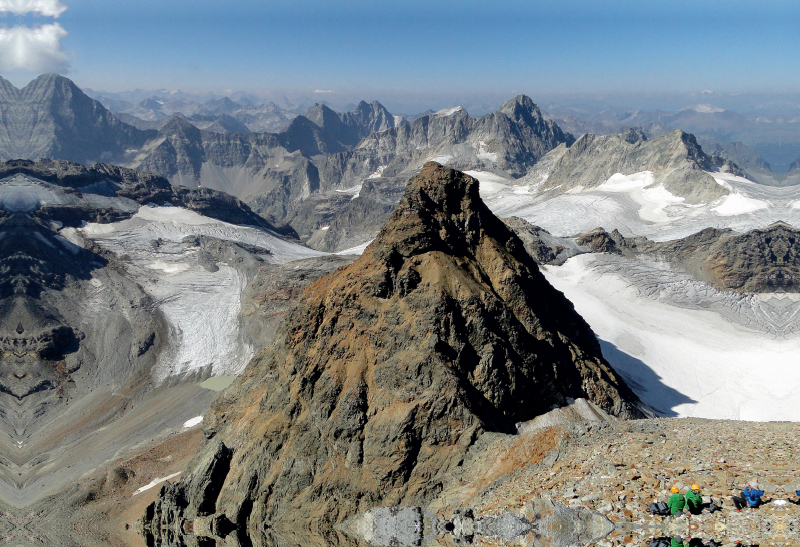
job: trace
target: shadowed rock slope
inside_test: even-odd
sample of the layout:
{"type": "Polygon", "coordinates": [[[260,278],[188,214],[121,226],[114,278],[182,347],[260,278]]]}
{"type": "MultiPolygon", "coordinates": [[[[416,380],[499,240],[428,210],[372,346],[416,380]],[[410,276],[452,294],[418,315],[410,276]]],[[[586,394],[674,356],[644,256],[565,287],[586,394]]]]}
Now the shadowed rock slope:
{"type": "Polygon", "coordinates": [[[594,335],[566,298],[547,283],[519,240],[480,200],[476,179],[430,161],[409,183],[401,202],[375,240],[358,260],[311,285],[283,324],[272,346],[256,357],[235,384],[220,396],[205,419],[206,442],[180,483],[165,486],[143,520],[146,531],[164,540],[188,520],[211,515],[218,534],[229,521],[258,545],[266,526],[322,526],[379,505],[426,504],[442,491],[448,478],[461,467],[466,452],[484,432],[515,432],[515,423],[533,418],[569,397],[586,397],[605,410],[621,417],[639,417],[638,400],[604,361],[594,335]]]}

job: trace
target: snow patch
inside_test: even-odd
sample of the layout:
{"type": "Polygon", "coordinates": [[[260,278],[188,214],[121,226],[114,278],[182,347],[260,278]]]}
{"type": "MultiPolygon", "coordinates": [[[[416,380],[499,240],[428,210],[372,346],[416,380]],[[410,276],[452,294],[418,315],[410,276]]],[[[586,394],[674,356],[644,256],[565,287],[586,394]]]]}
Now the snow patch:
{"type": "Polygon", "coordinates": [[[181,472],[177,472],[162,478],[157,478],[152,481],[146,485],[141,487],[135,491],[132,495],[135,496],[160,484],[181,474],[181,472]]]}
{"type": "Polygon", "coordinates": [[[372,179],[381,177],[383,173],[387,166],[385,165],[380,165],[374,172],[368,176],[368,179],[372,179]]]}
{"type": "Polygon", "coordinates": [[[186,421],[182,426],[184,429],[193,427],[203,422],[203,416],[201,415],[202,416],[197,416],[186,421]]]}
{"type": "Polygon", "coordinates": [[[598,191],[617,192],[628,192],[641,189],[654,183],[654,174],[649,171],[645,171],[627,175],[617,173],[613,175],[605,182],[596,188],[598,191]]]}
{"type": "Polygon", "coordinates": [[[648,170],[628,175],[618,173],[613,175],[604,183],[595,189],[602,192],[625,193],[640,206],[638,214],[641,219],[650,222],[659,223],[668,222],[673,219],[665,211],[667,206],[681,204],[686,198],[676,196],[662,186],[652,187],[654,183],[654,174],[648,170]]]}
{"type": "Polygon", "coordinates": [[[64,238],[65,241],[79,248],[83,248],[83,242],[81,238],[77,233],[76,228],[64,228],[59,231],[59,235],[64,238]]]}
{"type": "Polygon", "coordinates": [[[731,183],[755,184],[753,182],[745,178],[730,173],[719,171],[707,171],[705,172],[714,178],[717,183],[732,191],[733,189],[731,183]]]}
{"type": "Polygon", "coordinates": [[[345,189],[336,189],[335,192],[343,193],[352,194],[351,201],[355,199],[360,196],[360,192],[362,188],[363,184],[359,184],[345,189]]]}
{"type": "Polygon", "coordinates": [[[433,161],[444,165],[445,164],[449,161],[455,157],[452,155],[439,155],[437,156],[432,157],[427,161],[433,161]]]}
{"type": "MultiPolygon", "coordinates": [[[[642,180],[638,185],[624,180],[613,181],[602,190],[595,188],[584,188],[579,192],[555,192],[551,189],[544,193],[536,192],[535,184],[528,193],[516,189],[483,196],[487,205],[498,217],[518,216],[547,230],[554,235],[566,237],[602,226],[609,231],[617,229],[626,237],[645,236],[655,241],[663,241],[682,238],[709,227],[728,228],[741,232],[763,228],[779,220],[800,227],[800,186],[775,187],[762,185],[728,173],[709,172],[720,184],[731,186],[729,192],[764,203],[747,202],[752,212],[727,216],[721,215],[713,209],[724,204],[724,198],[708,204],[692,205],[676,201],[661,209],[661,203],[653,204],[659,223],[642,217],[640,210],[648,218],[648,208],[641,205],[650,201],[672,201],[669,195],[659,196],[657,192],[638,194],[650,189],[642,180]],[[629,191],[609,191],[627,187],[629,191]],[[760,205],[758,209],[752,210],[754,205],[760,205]]],[[[740,209],[733,205],[744,205],[737,197],[728,205],[731,211],[740,209]]]]}
{"type": "Polygon", "coordinates": [[[491,197],[491,196],[510,189],[511,188],[510,184],[512,181],[494,173],[486,171],[464,171],[464,173],[478,180],[479,182],[479,192],[483,200],[491,197]]]}
{"type": "Polygon", "coordinates": [[[66,239],[60,235],[56,234],[53,238],[57,241],[69,251],[73,254],[80,253],[81,247],[66,239]]]}
{"type": "Polygon", "coordinates": [[[160,270],[166,273],[175,273],[184,271],[190,268],[192,266],[187,263],[168,263],[161,260],[156,260],[156,261],[146,266],[147,268],[155,270],[160,270]]]}
{"type": "Polygon", "coordinates": [[[765,209],[770,205],[763,201],[747,197],[737,193],[732,193],[722,198],[719,206],[713,208],[714,212],[721,216],[733,216],[751,213],[760,209],[765,209]]]}
{"type": "Polygon", "coordinates": [[[452,115],[464,109],[462,106],[458,106],[448,109],[446,108],[436,112],[435,117],[447,117],[452,115]]]}
{"type": "Polygon", "coordinates": [[[150,241],[159,239],[178,242],[191,235],[203,235],[251,245],[269,250],[271,254],[264,257],[267,262],[282,264],[291,261],[325,255],[325,253],[285,241],[272,233],[258,228],[232,224],[208,217],[184,208],[168,206],[142,206],[132,218],[115,223],[104,224],[90,223],[79,230],[86,236],[110,243],[119,242],[119,250],[133,247],[138,248],[143,244],[148,248],[150,241]]]}
{"type": "Polygon", "coordinates": [[[725,110],[721,108],[714,106],[710,104],[705,103],[703,104],[698,104],[690,106],[679,111],[692,110],[699,113],[715,113],[724,112],[725,110]]]}
{"type": "MultiPolygon", "coordinates": [[[[127,265],[129,272],[152,298],[168,323],[168,342],[158,356],[152,372],[155,381],[160,382],[169,377],[208,367],[214,376],[240,373],[255,352],[237,327],[241,307],[241,292],[248,281],[234,268],[221,262],[217,272],[209,272],[193,260],[194,254],[181,243],[187,236],[204,235],[230,241],[245,243],[269,250],[271,254],[262,255],[265,262],[280,263],[328,254],[287,242],[264,230],[225,223],[182,208],[144,206],[132,218],[116,223],[100,225],[92,223],[78,230],[85,236],[118,255],[127,255],[131,258],[127,265]],[[154,248],[152,240],[160,240],[164,243],[154,248]]],[[[66,238],[78,235],[62,229],[66,238]]]]}
{"type": "Polygon", "coordinates": [[[335,253],[333,254],[340,255],[362,255],[365,250],[375,239],[372,239],[368,241],[357,246],[352,247],[335,253]]]}

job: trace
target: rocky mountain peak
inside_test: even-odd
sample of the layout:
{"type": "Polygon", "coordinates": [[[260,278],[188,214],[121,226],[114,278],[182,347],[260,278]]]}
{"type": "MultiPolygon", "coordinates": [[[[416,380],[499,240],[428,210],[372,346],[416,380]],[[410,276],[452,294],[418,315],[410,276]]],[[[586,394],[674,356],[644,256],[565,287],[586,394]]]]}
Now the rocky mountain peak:
{"type": "Polygon", "coordinates": [[[54,88],[58,87],[65,88],[73,88],[78,89],[72,81],[56,73],[47,73],[39,76],[30,82],[25,88],[54,88]]]}
{"type": "Polygon", "coordinates": [[[624,140],[630,144],[636,144],[647,140],[647,136],[641,128],[630,128],[625,132],[620,135],[624,140]]]}
{"type": "Polygon", "coordinates": [[[341,116],[344,123],[351,128],[356,138],[359,139],[377,131],[382,131],[394,127],[394,117],[378,100],[368,104],[362,99],[352,112],[345,113],[341,116]]]}
{"type": "Polygon", "coordinates": [[[162,128],[159,132],[159,135],[164,136],[174,136],[186,138],[193,141],[199,141],[201,138],[201,131],[197,127],[180,115],[174,115],[162,128]]]}
{"type": "Polygon", "coordinates": [[[343,126],[343,124],[338,113],[337,113],[326,105],[317,103],[308,109],[304,116],[321,128],[331,130],[335,130],[343,126]]]}
{"type": "Polygon", "coordinates": [[[57,74],[44,74],[32,81],[17,93],[21,100],[28,102],[39,103],[40,107],[49,108],[51,115],[62,116],[65,107],[71,110],[84,110],[88,108],[96,109],[96,102],[83,93],[71,80],[57,74]]]}
{"type": "Polygon", "coordinates": [[[380,247],[391,248],[406,257],[424,253],[434,249],[452,252],[458,247],[463,252],[466,246],[476,245],[487,227],[501,231],[504,227],[488,209],[479,196],[477,180],[451,168],[444,167],[434,162],[429,162],[423,166],[420,174],[410,180],[401,201],[373,245],[375,249],[380,247]]]}
{"type": "Polygon", "coordinates": [[[21,90],[4,81],[0,88],[0,101],[3,105],[3,118],[0,124],[0,158],[55,158],[87,163],[91,158],[112,157],[119,155],[129,148],[139,146],[154,133],[141,131],[121,122],[99,103],[86,95],[71,80],[56,74],[44,74],[35,79],[21,90]]]}
{"type": "Polygon", "coordinates": [[[200,110],[211,114],[230,114],[242,108],[242,105],[232,100],[226,96],[220,99],[212,99],[203,104],[200,110]]]}
{"type": "Polygon", "coordinates": [[[138,105],[139,107],[150,110],[162,110],[162,104],[158,102],[155,97],[150,97],[139,102],[138,105]]]}
{"type": "Polygon", "coordinates": [[[523,94],[521,94],[503,103],[503,104],[498,110],[498,112],[505,114],[516,121],[519,121],[531,116],[540,117],[542,116],[538,107],[531,98],[523,94]]]}
{"type": "MultiPolygon", "coordinates": [[[[467,451],[485,432],[516,432],[516,425],[572,398],[586,397],[608,412],[627,417],[638,416],[637,398],[604,362],[596,338],[565,297],[548,284],[521,243],[481,202],[476,179],[431,161],[409,182],[404,197],[378,236],[358,260],[311,285],[284,321],[272,346],[259,355],[205,417],[205,433],[210,439],[180,483],[165,488],[157,506],[147,512],[157,518],[189,518],[208,513],[258,534],[263,522],[292,526],[335,522],[377,505],[418,504],[430,501],[459,468],[467,451]],[[219,491],[202,487],[215,472],[219,491]]],[[[144,524],[155,531],[163,524],[149,519],[144,524]]]]}

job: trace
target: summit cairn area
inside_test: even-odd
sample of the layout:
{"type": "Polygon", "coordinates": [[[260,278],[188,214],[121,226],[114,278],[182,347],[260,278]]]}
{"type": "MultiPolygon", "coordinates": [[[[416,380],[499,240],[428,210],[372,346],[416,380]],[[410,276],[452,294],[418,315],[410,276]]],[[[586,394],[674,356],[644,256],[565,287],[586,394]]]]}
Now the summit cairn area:
{"type": "Polygon", "coordinates": [[[514,434],[517,425],[572,399],[586,398],[606,412],[622,418],[642,417],[641,403],[605,362],[596,338],[568,301],[548,284],[519,239],[487,208],[479,197],[477,179],[430,161],[409,183],[401,202],[375,240],[355,262],[312,284],[285,319],[272,345],[252,360],[241,377],[218,399],[204,419],[205,443],[178,483],[165,485],[142,521],[146,533],[159,542],[198,517],[215,523],[215,529],[247,535],[254,545],[264,544],[266,528],[321,528],[377,506],[426,504],[432,502],[461,469],[467,452],[486,435],[514,434]]]}

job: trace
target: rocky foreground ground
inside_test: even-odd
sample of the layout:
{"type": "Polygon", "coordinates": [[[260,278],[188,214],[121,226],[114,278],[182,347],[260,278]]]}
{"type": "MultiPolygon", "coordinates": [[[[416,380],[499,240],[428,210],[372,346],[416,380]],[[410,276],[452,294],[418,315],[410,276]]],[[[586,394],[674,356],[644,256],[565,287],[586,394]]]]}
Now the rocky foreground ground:
{"type": "MultiPolygon", "coordinates": [[[[797,500],[794,491],[800,487],[797,440],[800,433],[800,423],[763,423],[662,418],[635,421],[583,422],[496,439],[465,463],[463,475],[447,488],[430,509],[449,518],[455,507],[471,507],[476,520],[510,513],[533,523],[542,500],[599,513],[615,524],[610,534],[589,543],[605,547],[613,545],[646,545],[652,537],[673,537],[711,539],[724,545],[800,545],[799,507],[790,501],[784,505],[773,503],[780,499],[797,500]],[[723,508],[712,514],[661,518],[647,512],[648,503],[668,499],[670,486],[676,485],[683,491],[696,482],[707,498],[723,508]],[[764,500],[773,500],[759,508],[735,513],[731,498],[751,480],[757,480],[766,493],[764,500]]],[[[540,530],[516,537],[510,544],[542,545],[540,530]]],[[[475,535],[475,543],[497,544],[497,537],[475,535]]]]}
{"type": "MultiPolygon", "coordinates": [[[[585,538],[584,545],[646,547],[653,537],[709,538],[723,545],[800,545],[800,507],[791,503],[781,506],[771,502],[758,509],[735,512],[729,498],[749,480],[756,479],[767,492],[764,499],[796,498],[791,494],[800,487],[797,441],[800,436],[800,423],[764,423],[662,418],[636,421],[582,422],[531,431],[518,435],[486,434],[467,455],[461,468],[434,503],[422,510],[438,519],[440,534],[421,529],[425,544],[451,547],[459,536],[444,531],[444,524],[463,508],[471,508],[476,532],[472,538],[474,545],[565,546],[585,538]],[[505,526],[506,537],[486,525],[499,517],[509,522],[509,515],[531,524],[561,506],[585,513],[592,512],[610,520],[610,527],[593,517],[594,530],[608,535],[588,537],[540,524],[537,529],[505,526]],[[647,505],[654,500],[665,500],[673,483],[684,489],[695,482],[703,487],[703,493],[723,508],[719,512],[688,517],[654,517],[647,512],[647,505]]],[[[10,544],[35,545],[145,545],[145,539],[134,532],[135,522],[146,504],[156,497],[159,486],[134,496],[135,491],[157,477],[163,477],[183,469],[201,434],[197,428],[171,439],[135,458],[112,462],[107,470],[97,469],[97,480],[87,476],[70,497],[49,500],[36,509],[40,526],[28,527],[24,535],[11,531],[19,525],[0,519],[10,544]],[[128,470],[125,480],[107,481],[116,469],[128,470]]],[[[306,530],[273,530],[276,545],[367,545],[345,530],[326,537],[306,537],[306,530]]],[[[214,537],[199,521],[184,525],[196,533],[181,538],[185,545],[200,545],[214,537]]],[[[574,513],[559,512],[564,519],[575,521],[574,513]]]]}

